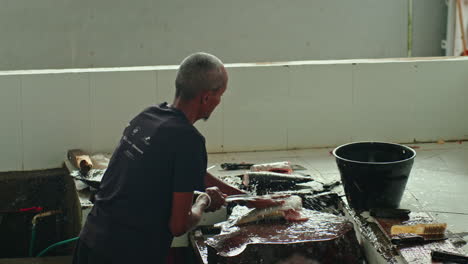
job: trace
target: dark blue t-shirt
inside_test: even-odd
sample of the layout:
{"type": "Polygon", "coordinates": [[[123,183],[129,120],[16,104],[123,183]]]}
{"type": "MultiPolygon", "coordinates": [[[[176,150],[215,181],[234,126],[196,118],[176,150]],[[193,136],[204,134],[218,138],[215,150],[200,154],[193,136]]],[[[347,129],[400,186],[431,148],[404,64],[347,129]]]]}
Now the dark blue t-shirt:
{"type": "Polygon", "coordinates": [[[89,247],[122,263],[163,263],[173,238],[169,228],[173,192],[191,192],[195,190],[204,191],[204,178],[206,173],[207,157],[204,138],[179,110],[168,107],[167,102],[157,106],[149,107],[135,117],[125,129],[119,144],[114,152],[96,195],[94,206],[80,235],[80,239],[89,247]]]}

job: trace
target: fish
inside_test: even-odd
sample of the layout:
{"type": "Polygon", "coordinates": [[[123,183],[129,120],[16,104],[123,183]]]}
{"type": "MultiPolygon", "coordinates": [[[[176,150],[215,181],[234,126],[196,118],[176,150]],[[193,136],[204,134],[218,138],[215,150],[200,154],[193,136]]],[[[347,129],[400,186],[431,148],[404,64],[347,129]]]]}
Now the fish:
{"type": "Polygon", "coordinates": [[[285,198],[283,205],[266,208],[260,209],[254,209],[242,216],[237,219],[234,224],[237,225],[242,225],[250,223],[257,222],[263,220],[285,220],[291,222],[299,222],[308,220],[308,218],[302,216],[300,212],[302,208],[302,199],[298,196],[295,195],[285,198]]]}
{"type": "Polygon", "coordinates": [[[265,200],[276,200],[286,198],[292,196],[288,194],[261,195],[243,194],[239,194],[237,195],[231,195],[227,197],[226,196],[225,202],[229,203],[233,202],[242,204],[242,203],[254,201],[265,200]]]}
{"type": "Polygon", "coordinates": [[[282,184],[293,185],[299,183],[303,183],[313,181],[313,179],[309,176],[300,175],[296,174],[288,174],[280,173],[265,171],[261,171],[257,172],[249,172],[238,176],[242,177],[242,182],[244,186],[249,186],[253,184],[264,185],[269,185],[282,184]]]}

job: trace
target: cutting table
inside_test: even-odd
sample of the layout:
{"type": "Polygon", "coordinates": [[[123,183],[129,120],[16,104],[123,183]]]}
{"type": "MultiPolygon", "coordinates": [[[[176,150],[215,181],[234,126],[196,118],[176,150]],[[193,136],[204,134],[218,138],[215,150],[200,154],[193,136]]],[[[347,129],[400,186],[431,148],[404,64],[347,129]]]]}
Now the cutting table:
{"type": "MultiPolygon", "coordinates": [[[[328,212],[344,215],[353,223],[365,256],[368,263],[440,263],[431,261],[430,251],[436,249],[441,249],[461,254],[457,246],[461,246],[465,241],[459,237],[454,236],[450,231],[447,231],[448,239],[444,240],[411,245],[399,246],[392,244],[384,226],[387,220],[383,219],[376,219],[372,217],[366,212],[362,212],[358,213],[349,207],[344,196],[339,194],[342,189],[338,186],[338,195],[325,195],[321,198],[326,205],[320,208],[314,208],[315,202],[311,203],[307,200],[307,196],[311,197],[325,191],[317,186],[317,182],[301,184],[298,188],[280,192],[283,193],[297,194],[302,197],[306,197],[304,201],[304,207],[308,206],[312,209],[318,209],[328,212]],[[334,201],[330,200],[330,197],[338,197],[338,200],[334,201]]],[[[70,162],[68,156],[65,160],[65,164],[69,171],[71,176],[74,177],[80,199],[84,218],[92,206],[89,200],[90,196],[95,188],[94,183],[99,183],[100,179],[105,171],[107,167],[111,154],[107,153],[97,153],[89,156],[94,166],[88,173],[87,178],[80,174],[80,170],[70,162]]],[[[195,257],[199,263],[207,264],[207,251],[204,242],[205,239],[215,234],[213,224],[227,219],[228,213],[226,209],[217,212],[205,215],[203,220],[199,227],[192,232],[182,237],[174,239],[173,247],[192,247],[195,253],[195,257]]],[[[425,218],[425,221],[432,221],[431,216],[423,212],[414,212],[409,216],[414,217],[425,218]]]]}

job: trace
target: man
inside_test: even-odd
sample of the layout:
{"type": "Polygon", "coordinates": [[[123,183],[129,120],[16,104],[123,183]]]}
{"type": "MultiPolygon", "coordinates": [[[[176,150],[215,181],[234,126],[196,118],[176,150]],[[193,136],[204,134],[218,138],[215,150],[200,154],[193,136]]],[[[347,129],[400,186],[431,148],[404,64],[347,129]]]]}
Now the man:
{"type": "MultiPolygon", "coordinates": [[[[165,103],[147,108],[133,119],[125,129],[122,137],[112,157],[95,198],[94,206],[89,215],[80,235],[73,260],[74,264],[139,263],[165,263],[169,248],[173,237],[181,235],[193,228],[199,222],[204,211],[214,211],[224,205],[226,194],[240,194],[244,192],[228,185],[206,172],[207,158],[204,138],[193,125],[199,119],[207,120],[218,105],[227,87],[228,77],[222,62],[214,56],[206,53],[194,53],[183,60],[178,71],[175,83],[176,89],[175,99],[171,105],[165,103]],[[196,198],[194,203],[194,191],[204,191],[196,198]]],[[[282,203],[266,199],[250,204],[255,207],[262,207],[282,203]]]]}
{"type": "MultiPolygon", "coordinates": [[[[147,108],[133,119],[125,129],[122,137],[112,157],[95,198],[94,206],[87,219],[80,236],[73,260],[74,264],[95,263],[164,263],[173,237],[181,235],[196,226],[204,211],[214,211],[224,205],[226,194],[241,194],[241,191],[226,184],[206,172],[207,158],[204,138],[193,125],[199,119],[207,120],[220,102],[222,96],[227,89],[228,75],[221,61],[214,56],[206,53],[195,53],[184,59],[179,68],[175,82],[176,90],[175,99],[171,105],[165,103],[147,108]],[[196,198],[194,203],[194,191],[204,191],[196,198]]],[[[260,201],[253,205],[259,207],[276,203],[272,201],[260,201]]]]}

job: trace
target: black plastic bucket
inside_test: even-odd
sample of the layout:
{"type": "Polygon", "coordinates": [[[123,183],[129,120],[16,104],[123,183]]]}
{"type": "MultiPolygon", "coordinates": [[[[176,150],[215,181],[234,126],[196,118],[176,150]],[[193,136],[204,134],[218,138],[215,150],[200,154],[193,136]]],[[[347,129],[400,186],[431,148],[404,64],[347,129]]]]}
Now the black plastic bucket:
{"type": "Polygon", "coordinates": [[[333,151],[341,177],[348,203],[353,208],[359,210],[367,210],[371,208],[398,208],[413,164],[416,153],[413,149],[403,145],[383,142],[356,142],[343,145],[336,148],[333,151]]]}

